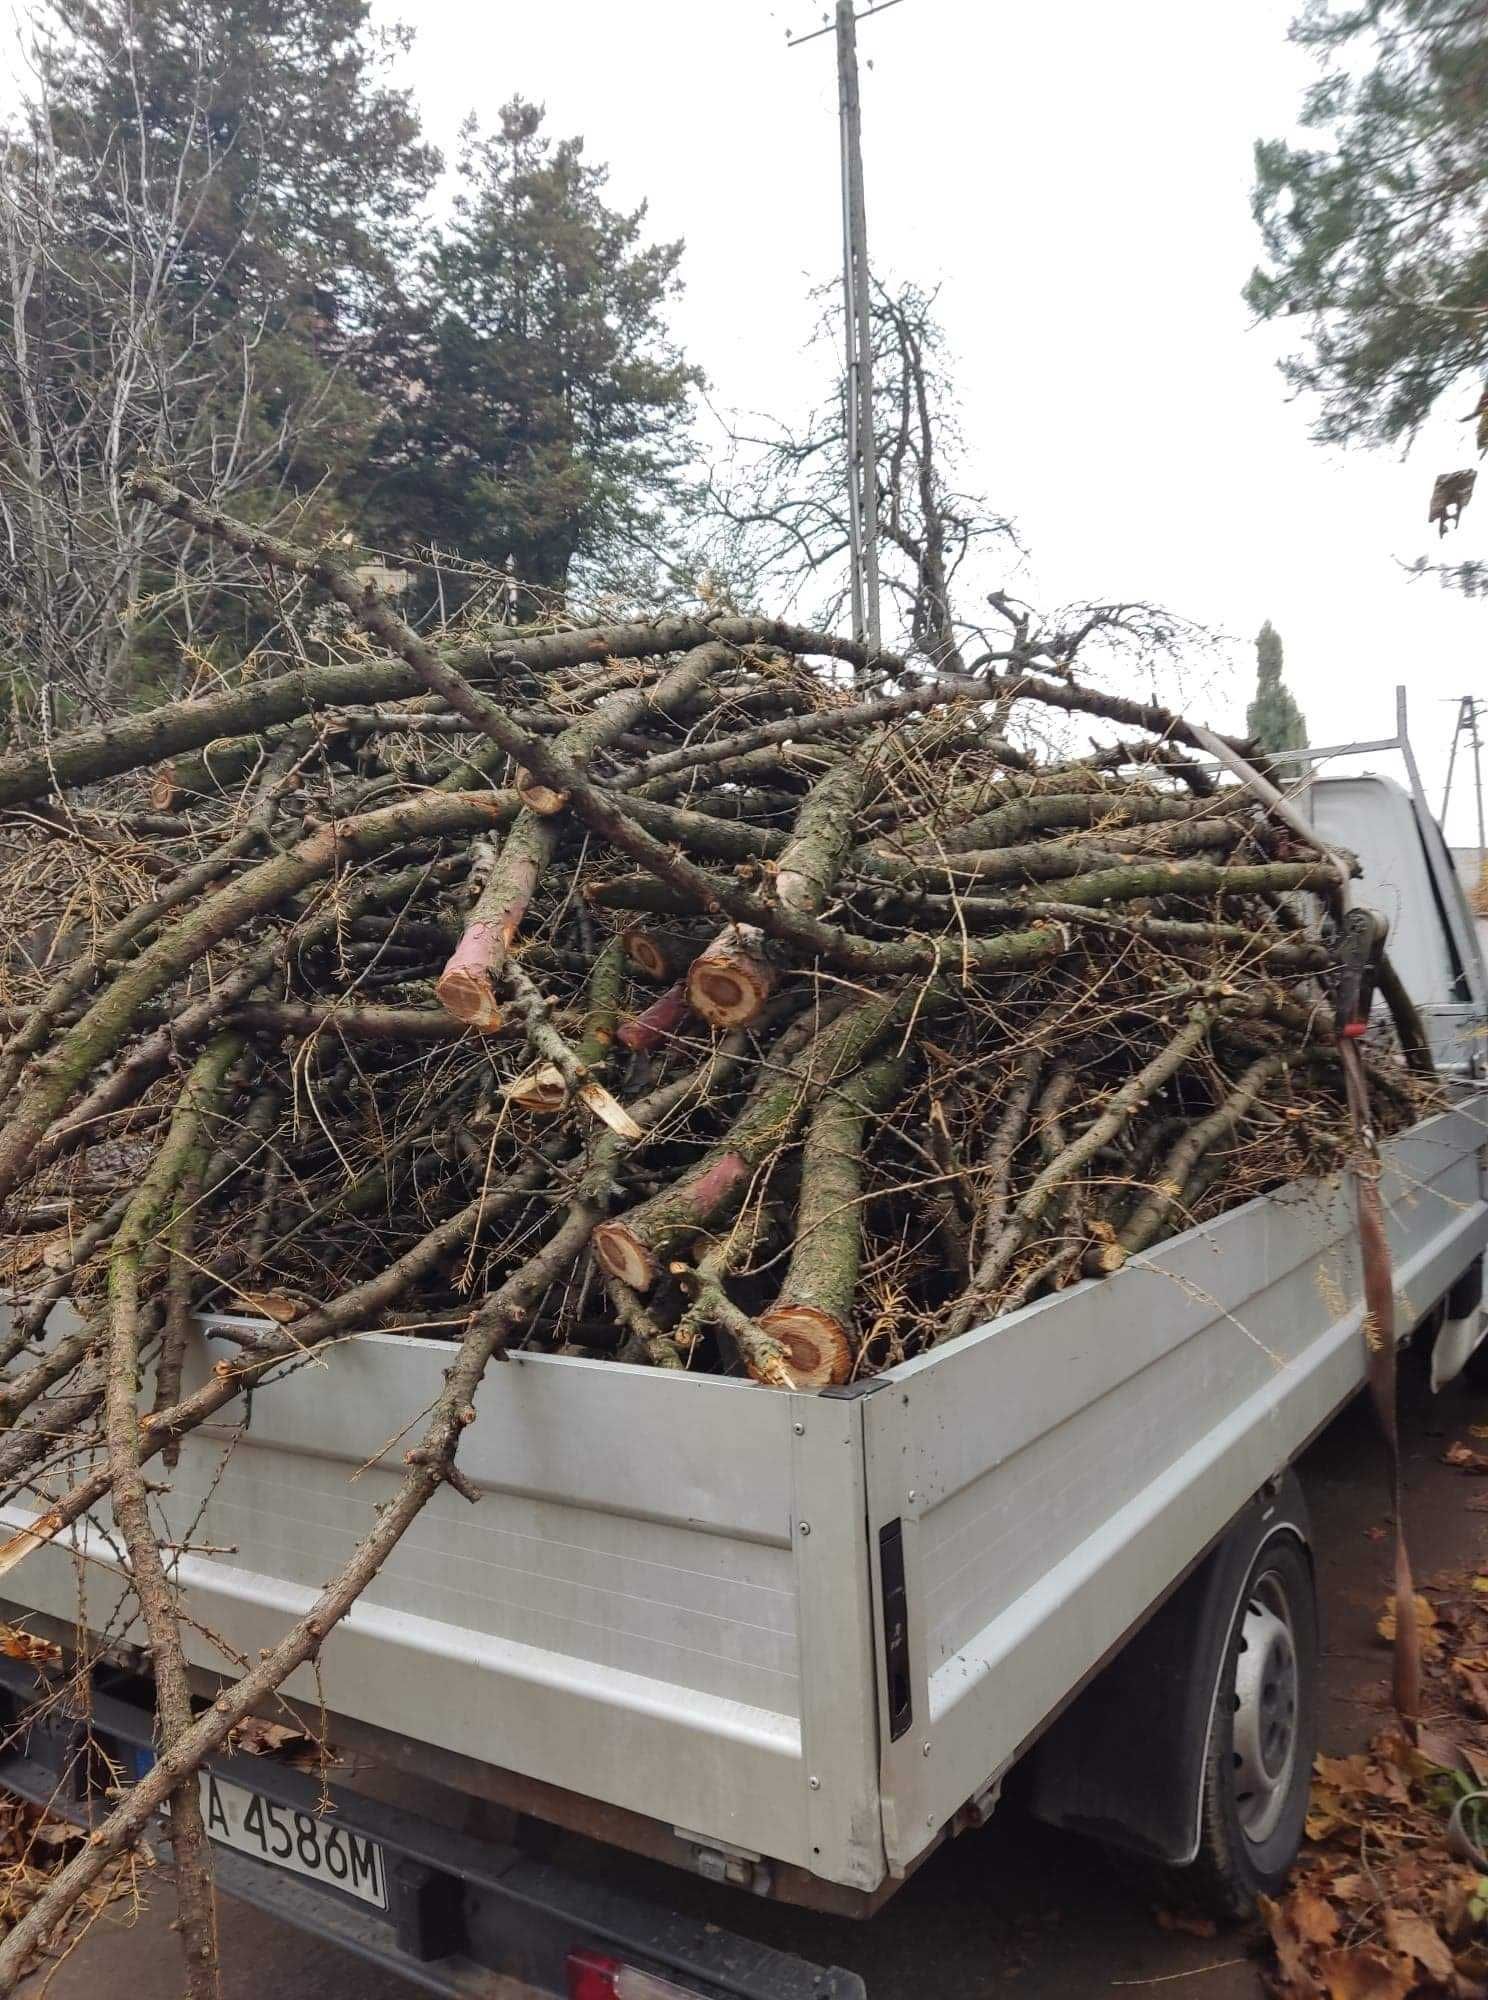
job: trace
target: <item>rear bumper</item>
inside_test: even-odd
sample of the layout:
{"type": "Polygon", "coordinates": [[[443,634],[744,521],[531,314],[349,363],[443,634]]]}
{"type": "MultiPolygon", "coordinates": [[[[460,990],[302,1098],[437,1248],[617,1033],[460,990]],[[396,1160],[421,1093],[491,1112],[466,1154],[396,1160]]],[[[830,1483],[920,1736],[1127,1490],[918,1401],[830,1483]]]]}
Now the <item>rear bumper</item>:
{"type": "MultiPolygon", "coordinates": [[[[658,1973],[705,2000],[867,2000],[858,1975],[818,1966],[534,1860],[516,1848],[483,1842],[262,1757],[212,1758],[213,1771],[292,1810],[323,1814],[328,1799],[339,1824],[381,1844],[387,1857],[389,1909],[379,1912],[322,1882],[305,1879],[225,1847],[214,1848],[219,1889],[405,1977],[412,1987],[453,2000],[513,2000],[567,1995],[565,1960],[579,1947],[658,1973]]],[[[90,1694],[86,1723],[25,1665],[0,1659],[0,1785],[82,1825],[103,1816],[108,1768],[141,1771],[152,1756],[152,1715],[144,1705],[98,1685],[90,1694]]]]}

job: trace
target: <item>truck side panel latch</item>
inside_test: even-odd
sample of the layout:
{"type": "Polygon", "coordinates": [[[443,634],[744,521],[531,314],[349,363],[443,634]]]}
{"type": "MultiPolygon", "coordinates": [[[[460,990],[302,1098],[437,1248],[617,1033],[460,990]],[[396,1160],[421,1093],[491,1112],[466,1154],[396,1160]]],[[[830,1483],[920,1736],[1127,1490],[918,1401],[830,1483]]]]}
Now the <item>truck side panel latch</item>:
{"type": "Polygon", "coordinates": [[[886,1681],[886,1699],[890,1740],[898,1740],[914,1722],[909,1650],[907,1597],[901,1520],[897,1518],[880,1530],[880,1568],[882,1599],[883,1653],[886,1681]]]}

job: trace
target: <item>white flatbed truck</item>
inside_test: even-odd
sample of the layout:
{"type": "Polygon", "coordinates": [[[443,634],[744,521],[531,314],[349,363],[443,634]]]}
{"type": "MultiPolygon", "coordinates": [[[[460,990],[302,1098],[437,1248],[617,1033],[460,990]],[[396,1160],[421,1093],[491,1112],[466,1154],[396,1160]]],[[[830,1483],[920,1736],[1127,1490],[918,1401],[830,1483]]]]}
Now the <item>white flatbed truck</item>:
{"type": "MultiPolygon", "coordinates": [[[[1039,1814],[1203,1876],[1236,1902],[1283,1879],[1299,1840],[1314,1741],[1316,1637],[1307,1520],[1291,1461],[1365,1381],[1360,1265],[1351,1188],[1343,1175],[1285,1187],[864,1383],[810,1395],[569,1357],[520,1356],[489,1372],[459,1462],[480,1504],[442,1490],[289,1694],[380,1784],[331,1785],[264,1758],[219,1759],[203,1781],[223,1886],[448,1996],[578,1995],[578,2000],[857,2000],[864,1982],[561,1873],[517,1843],[478,1840],[386,1802],[404,1772],[535,1822],[556,1823],[758,1894],[868,1917],[941,1841],[987,1816],[1015,1765],[1039,1814]]],[[[162,1509],[181,1543],[188,1646],[203,1689],[274,1641],[340,1564],[401,1469],[388,1440],[437,1392],[448,1349],[433,1339],[370,1332],[335,1347],[313,1398],[262,1390],[186,1440],[162,1509]]],[[[1386,1142],[1383,1179],[1401,1338],[1431,1339],[1437,1377],[1478,1365],[1488,1220],[1488,986],[1474,928],[1406,750],[1412,790],[1381,777],[1317,778],[1302,795],[1317,827],[1363,863],[1356,899],[1390,919],[1390,954],[1425,1022],[1450,1106],[1386,1142]]],[[[38,1707],[37,1671],[2,1663],[10,1720],[0,1782],[87,1816],[107,1752],[131,1769],[151,1756],[146,1657],[106,1520],[28,1556],[5,1580],[8,1614],[95,1661],[90,1713],[38,1707]]],[[[223,1320],[204,1319],[191,1367],[210,1369],[223,1320]]],[[[0,1509],[4,1533],[24,1528],[39,1500],[0,1509]]]]}

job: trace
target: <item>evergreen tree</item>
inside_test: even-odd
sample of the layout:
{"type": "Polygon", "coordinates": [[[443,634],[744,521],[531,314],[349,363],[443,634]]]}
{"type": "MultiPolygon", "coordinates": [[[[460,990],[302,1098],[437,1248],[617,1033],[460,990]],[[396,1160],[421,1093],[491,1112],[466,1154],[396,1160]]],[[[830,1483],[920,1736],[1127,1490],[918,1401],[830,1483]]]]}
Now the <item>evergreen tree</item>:
{"type": "Polygon", "coordinates": [[[1452,0],[1308,0],[1291,37],[1324,60],[1324,73],[1307,94],[1300,121],[1319,142],[1296,146],[1278,139],[1258,143],[1253,209],[1263,234],[1265,261],[1248,282],[1246,300],[1264,318],[1301,314],[1309,321],[1308,347],[1283,363],[1290,382],[1323,398],[1318,435],[1331,441],[1394,441],[1414,433],[1442,393],[1469,376],[1476,395],[1488,358],[1488,121],[1488,12],[1452,0]]]}
{"type": "Polygon", "coordinates": [[[1256,641],[1258,677],[1256,693],[1247,710],[1247,732],[1254,746],[1278,761],[1283,771],[1295,773],[1301,768],[1295,763],[1287,763],[1283,754],[1305,748],[1308,740],[1306,721],[1296,701],[1282,681],[1283,651],[1281,638],[1269,621],[1264,622],[1256,641]]]}
{"type": "Polygon", "coordinates": [[[32,57],[35,86],[0,154],[0,635],[25,698],[106,713],[164,672],[181,673],[181,637],[200,654],[232,612],[219,554],[182,543],[151,511],[122,502],[121,479],[139,456],[167,463],[183,480],[261,518],[296,492],[315,495],[314,528],[325,532],[343,518],[337,503],[374,432],[393,359],[388,341],[419,203],[437,167],[404,93],[388,88],[382,71],[407,37],[370,29],[370,0],[43,0],[32,57]]]}
{"type": "Polygon", "coordinates": [[[605,202],[606,168],[586,162],[581,139],[553,141],[542,132],[542,108],[514,98],[490,137],[467,125],[459,166],[464,184],[451,227],[427,260],[420,308],[407,341],[406,378],[378,441],[373,505],[388,540],[427,539],[431,530],[465,557],[499,567],[510,557],[522,585],[562,594],[579,566],[618,564],[677,495],[692,388],[700,379],[668,339],[662,308],[676,290],[681,244],[644,241],[645,207],[623,213],[605,202]]]}
{"type": "Polygon", "coordinates": [[[110,157],[113,144],[146,144],[130,183],[97,178],[91,193],[94,227],[103,236],[126,231],[142,178],[161,190],[184,166],[195,196],[188,235],[171,265],[175,298],[224,327],[256,314],[274,328],[296,331],[321,359],[341,358],[385,321],[413,244],[419,207],[439,162],[422,140],[409,93],[388,87],[384,72],[412,41],[408,29],[370,27],[370,0],[102,0],[102,4],[56,7],[68,26],[47,39],[46,76],[52,138],[65,157],[85,168],[110,157]]]}

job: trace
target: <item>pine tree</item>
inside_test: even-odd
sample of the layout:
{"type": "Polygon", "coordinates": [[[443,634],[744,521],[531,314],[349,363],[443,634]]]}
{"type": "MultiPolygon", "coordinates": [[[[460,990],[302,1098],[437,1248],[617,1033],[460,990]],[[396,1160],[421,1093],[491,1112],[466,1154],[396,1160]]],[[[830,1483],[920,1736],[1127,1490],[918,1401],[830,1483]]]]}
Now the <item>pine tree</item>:
{"type": "Polygon", "coordinates": [[[1475,397],[1488,364],[1488,318],[1482,310],[1488,275],[1488,14],[1456,0],[1309,0],[1291,36],[1329,65],[1306,95],[1300,121],[1315,141],[1299,147],[1281,139],[1258,142],[1253,209],[1263,235],[1265,259],[1246,287],[1247,302],[1263,317],[1305,316],[1308,347],[1283,363],[1291,383],[1322,397],[1318,434],[1330,441],[1390,442],[1413,435],[1441,395],[1467,377],[1475,397]]]}
{"type": "Polygon", "coordinates": [[[621,213],[605,201],[607,170],[585,160],[581,139],[551,140],[542,132],[542,108],[514,98],[490,137],[467,125],[459,167],[464,184],[451,226],[426,263],[421,304],[406,344],[406,378],[378,441],[376,457],[383,471],[370,496],[389,542],[426,537],[433,522],[444,545],[497,568],[509,557],[523,586],[562,594],[580,566],[599,571],[647,536],[676,492],[685,449],[691,387],[701,379],[671,344],[662,313],[675,290],[682,246],[644,241],[645,207],[621,213]]]}
{"type": "Polygon", "coordinates": [[[1264,622],[1256,641],[1258,676],[1256,694],[1247,709],[1247,732],[1255,747],[1278,761],[1278,767],[1286,774],[1295,774],[1302,768],[1295,762],[1286,761],[1284,753],[1305,749],[1308,738],[1306,721],[1296,701],[1282,681],[1283,649],[1281,638],[1269,621],[1264,622]]]}

